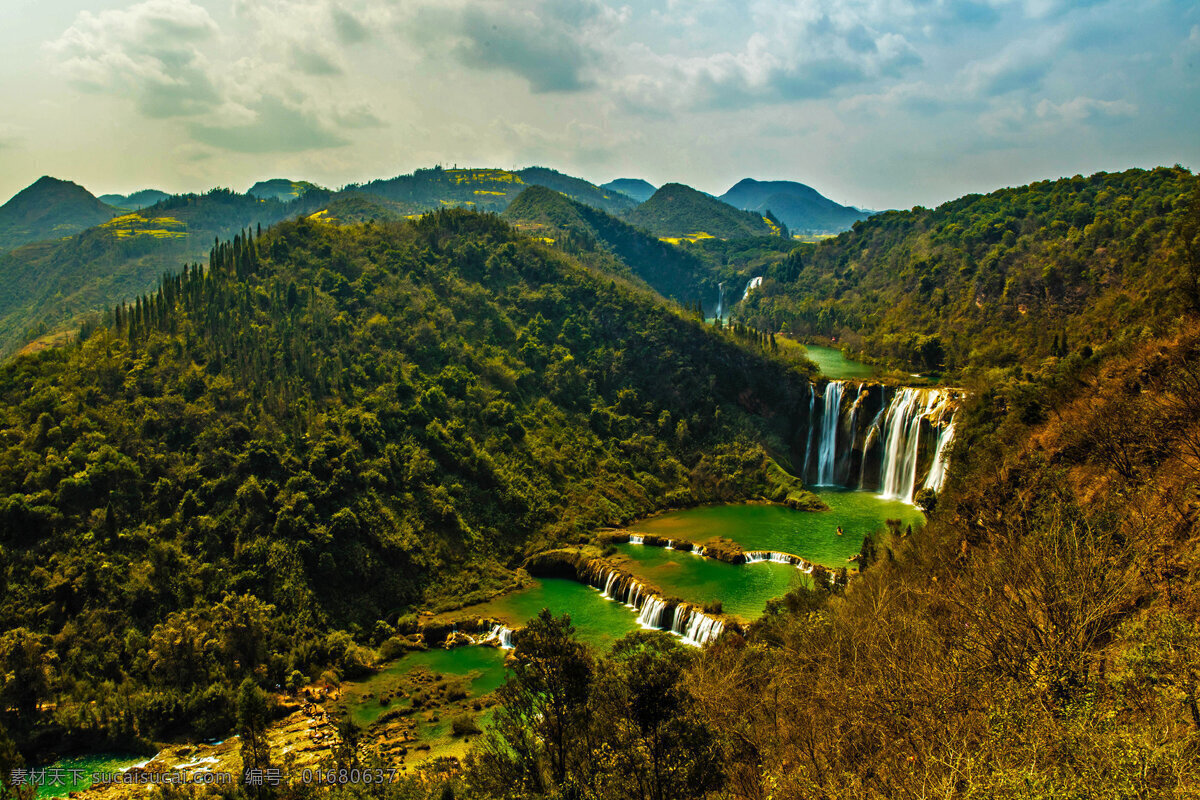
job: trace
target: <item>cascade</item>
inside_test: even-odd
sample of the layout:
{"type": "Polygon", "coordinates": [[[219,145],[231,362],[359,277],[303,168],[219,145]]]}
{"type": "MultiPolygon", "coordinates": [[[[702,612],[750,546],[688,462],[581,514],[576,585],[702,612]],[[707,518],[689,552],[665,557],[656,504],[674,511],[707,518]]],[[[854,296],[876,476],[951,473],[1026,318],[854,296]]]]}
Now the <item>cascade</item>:
{"type": "Polygon", "coordinates": [[[659,628],[661,620],[662,614],[666,607],[666,602],[658,597],[649,596],[643,605],[638,618],[638,624],[644,628],[653,629],[659,628]]]}
{"type": "Polygon", "coordinates": [[[818,472],[816,486],[834,486],[834,467],[836,459],[838,426],[843,386],[841,381],[830,381],[826,386],[824,394],[824,405],[822,410],[821,435],[818,451],[818,472]]]}
{"type": "Polygon", "coordinates": [[[686,603],[679,603],[672,607],[665,599],[650,592],[638,581],[627,575],[623,575],[599,561],[592,561],[579,572],[580,578],[590,585],[598,589],[603,586],[602,596],[626,605],[638,612],[638,624],[644,628],[667,629],[678,635],[688,644],[700,646],[719,635],[724,627],[723,622],[686,603]]]}
{"type": "Polygon", "coordinates": [[[716,312],[716,319],[723,319],[723,302],[724,282],[718,283],[719,297],[716,312]]]}
{"type": "Polygon", "coordinates": [[[939,433],[938,440],[929,474],[924,486],[939,492],[945,479],[948,458],[947,449],[953,439],[955,431],[955,424],[953,420],[939,433]]]}
{"type": "Polygon", "coordinates": [[[815,386],[810,393],[809,422],[802,475],[812,478],[815,486],[837,486],[877,491],[881,497],[911,504],[916,490],[923,487],[939,489],[945,481],[946,459],[955,434],[955,414],[951,393],[937,389],[900,388],[895,390],[880,386],[879,406],[872,419],[867,416],[871,394],[867,384],[849,384],[844,381],[829,381],[824,388],[821,409],[815,407],[815,386]],[[842,425],[842,408],[848,402],[847,424],[842,425]]]}
{"type": "Polygon", "coordinates": [[[760,286],[763,280],[763,276],[756,276],[749,281],[744,291],[742,299],[743,303],[749,296],[751,290],[760,286]]]}
{"type": "Polygon", "coordinates": [[[513,640],[513,630],[503,625],[497,624],[491,629],[489,633],[480,640],[480,642],[497,641],[502,649],[511,649],[514,647],[513,640]]]}
{"type": "Polygon", "coordinates": [[[644,536],[637,534],[629,534],[629,544],[638,544],[640,545],[644,543],[644,536]]]}

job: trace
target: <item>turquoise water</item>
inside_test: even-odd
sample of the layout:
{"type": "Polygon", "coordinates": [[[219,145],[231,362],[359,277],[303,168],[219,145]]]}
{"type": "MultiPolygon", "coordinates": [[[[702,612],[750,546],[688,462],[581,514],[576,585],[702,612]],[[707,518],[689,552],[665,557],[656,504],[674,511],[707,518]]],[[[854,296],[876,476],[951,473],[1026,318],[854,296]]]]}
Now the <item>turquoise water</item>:
{"type": "Polygon", "coordinates": [[[796,511],[783,506],[757,504],[706,506],[662,515],[631,525],[630,530],[703,544],[722,538],[738,543],[746,550],[775,550],[794,554],[831,568],[849,565],[848,558],[859,552],[864,536],[884,528],[886,519],[900,519],[903,526],[922,524],[923,516],[916,508],[897,501],[884,500],[871,493],[832,489],[822,489],[815,492],[831,510],[823,512],[796,511]],[[843,528],[843,535],[836,534],[839,526],[843,528]]]}
{"type": "Polygon", "coordinates": [[[762,615],[768,600],[779,597],[806,580],[807,576],[792,565],[767,562],[744,565],[734,565],[689,553],[657,547],[626,544],[618,546],[621,555],[629,558],[628,570],[649,583],[658,586],[667,598],[677,597],[690,603],[701,606],[719,600],[724,613],[731,614],[749,622],[762,615]]]}
{"type": "Polygon", "coordinates": [[[846,358],[840,350],[828,347],[807,344],[802,346],[807,356],[819,366],[822,374],[829,378],[834,379],[868,378],[876,374],[876,370],[874,366],[856,362],[846,358]]]}
{"type": "Polygon", "coordinates": [[[638,628],[634,612],[622,605],[604,598],[597,590],[573,580],[554,578],[537,579],[534,586],[498,598],[470,608],[472,615],[500,619],[510,627],[519,627],[547,607],[557,616],[565,613],[569,614],[579,639],[599,649],[605,649],[622,636],[638,628]]]}
{"type": "Polygon", "coordinates": [[[92,785],[92,772],[112,772],[123,771],[134,765],[145,761],[147,757],[130,754],[118,754],[108,753],[87,755],[59,760],[43,767],[39,766],[37,770],[62,770],[62,785],[41,785],[37,787],[34,796],[35,800],[44,798],[65,797],[69,792],[85,790],[92,785]],[[82,770],[81,780],[75,781],[69,769],[82,770]]]}

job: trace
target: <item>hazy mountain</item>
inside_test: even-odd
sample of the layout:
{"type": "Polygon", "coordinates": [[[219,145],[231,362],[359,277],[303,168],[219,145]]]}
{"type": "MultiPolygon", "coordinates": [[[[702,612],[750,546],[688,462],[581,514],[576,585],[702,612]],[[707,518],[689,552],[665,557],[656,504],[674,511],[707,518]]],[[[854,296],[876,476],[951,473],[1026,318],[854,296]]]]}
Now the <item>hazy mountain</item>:
{"type": "Polygon", "coordinates": [[[113,194],[106,194],[99,197],[101,201],[116,208],[126,210],[139,210],[153,205],[170,197],[169,193],[153,189],[145,189],[127,195],[113,194]]]}
{"type": "Polygon", "coordinates": [[[22,190],[0,208],[0,251],[8,250],[30,242],[67,236],[106,221],[121,212],[102,202],[84,188],[72,182],[44,176],[28,187],[22,190]]]}
{"type": "Polygon", "coordinates": [[[641,178],[619,178],[604,184],[600,188],[609,191],[619,192],[635,200],[640,203],[645,201],[653,195],[657,188],[641,178]]]}
{"type": "Polygon", "coordinates": [[[265,200],[276,200],[282,202],[289,202],[303,196],[312,190],[322,190],[322,187],[307,181],[295,181],[288,179],[279,178],[257,182],[246,191],[248,195],[265,200]]]}
{"type": "Polygon", "coordinates": [[[699,234],[724,239],[730,239],[772,235],[772,229],[761,215],[741,210],[685,185],[670,182],[657,190],[650,199],[623,215],[627,222],[664,238],[694,237],[699,234]]]}
{"type": "Polygon", "coordinates": [[[841,205],[825,197],[814,189],[804,184],[791,181],[759,181],[747,178],[738,183],[718,199],[738,208],[764,214],[769,210],[795,233],[834,233],[849,229],[854,222],[869,217],[868,213],[852,207],[841,205]]]}

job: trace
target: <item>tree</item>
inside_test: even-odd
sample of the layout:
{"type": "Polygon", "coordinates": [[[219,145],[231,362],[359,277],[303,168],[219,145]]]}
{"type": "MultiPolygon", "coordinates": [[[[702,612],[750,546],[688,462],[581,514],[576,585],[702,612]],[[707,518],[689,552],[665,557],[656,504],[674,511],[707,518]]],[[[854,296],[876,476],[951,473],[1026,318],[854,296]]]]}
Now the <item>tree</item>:
{"type": "Polygon", "coordinates": [[[513,791],[542,796],[566,789],[574,766],[590,760],[588,741],[588,703],[594,669],[591,655],[586,646],[576,640],[569,616],[555,617],[546,609],[515,634],[510,676],[497,692],[499,704],[479,754],[473,754],[471,770],[477,782],[494,794],[507,795],[513,791]]]}
{"type": "MultiPolygon", "coordinates": [[[[244,777],[250,770],[264,770],[270,768],[270,750],[266,735],[266,731],[269,721],[268,697],[251,678],[247,677],[239,687],[237,707],[237,723],[241,746],[240,752],[244,777]]],[[[247,781],[249,791],[257,797],[264,797],[267,792],[266,786],[260,783],[256,785],[247,781]]]]}

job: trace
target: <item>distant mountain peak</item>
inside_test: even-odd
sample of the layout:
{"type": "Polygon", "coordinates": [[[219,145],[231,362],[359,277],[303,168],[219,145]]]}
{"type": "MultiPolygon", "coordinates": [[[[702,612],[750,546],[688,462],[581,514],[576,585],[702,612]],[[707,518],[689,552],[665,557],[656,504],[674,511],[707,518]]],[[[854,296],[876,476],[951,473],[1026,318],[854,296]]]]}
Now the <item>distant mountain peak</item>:
{"type": "Polygon", "coordinates": [[[609,191],[618,192],[635,200],[640,203],[650,198],[656,190],[655,186],[640,178],[618,178],[602,185],[600,188],[609,191]]]}
{"type": "Polygon", "coordinates": [[[719,199],[738,208],[764,214],[769,210],[795,233],[834,233],[849,229],[856,221],[867,218],[869,214],[856,208],[836,203],[806,184],[784,180],[758,180],[751,178],[743,178],[732,187],[719,199]]]}
{"type": "Polygon", "coordinates": [[[117,214],[117,210],[103,203],[83,187],[73,182],[49,176],[43,176],[19,192],[0,208],[0,252],[31,242],[70,235],[106,221],[117,214]]]}

